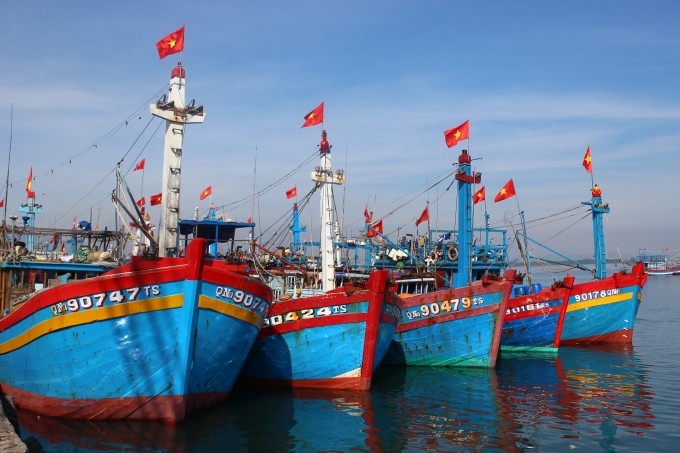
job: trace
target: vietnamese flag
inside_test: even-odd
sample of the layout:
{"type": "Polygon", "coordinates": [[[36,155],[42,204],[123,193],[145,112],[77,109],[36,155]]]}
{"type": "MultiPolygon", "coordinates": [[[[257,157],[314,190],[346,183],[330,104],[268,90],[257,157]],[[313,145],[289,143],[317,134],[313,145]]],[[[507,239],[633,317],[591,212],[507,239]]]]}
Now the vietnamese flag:
{"type": "Polygon", "coordinates": [[[416,220],[415,225],[417,226],[421,223],[425,221],[429,221],[429,210],[427,205],[426,207],[418,219],[416,220]]]}
{"type": "Polygon", "coordinates": [[[367,232],[367,237],[369,238],[378,236],[378,233],[382,234],[383,232],[383,223],[382,218],[381,220],[370,226],[370,227],[367,232]]]}
{"type": "Polygon", "coordinates": [[[209,186],[203,191],[202,191],[200,196],[200,200],[204,200],[207,197],[212,194],[212,188],[213,187],[209,186]]]}
{"type": "Polygon", "coordinates": [[[160,205],[162,202],[162,193],[158,193],[158,194],[150,196],[150,205],[153,206],[160,205]]]}
{"type": "Polygon", "coordinates": [[[4,199],[0,200],[0,208],[3,208],[4,206],[4,199]]]}
{"type": "Polygon", "coordinates": [[[33,180],[32,171],[32,166],[30,169],[26,187],[27,197],[28,198],[35,198],[35,193],[32,189],[32,178],[33,180]]]}
{"type": "Polygon", "coordinates": [[[297,194],[296,186],[295,186],[287,191],[286,192],[287,199],[289,199],[296,196],[297,194]]]}
{"type": "Polygon", "coordinates": [[[473,196],[473,204],[477,204],[477,203],[482,201],[485,200],[485,186],[484,186],[476,192],[473,196]]]}
{"type": "Polygon", "coordinates": [[[503,187],[496,196],[494,201],[497,202],[504,200],[516,195],[514,184],[511,178],[503,187]]]}
{"type": "Polygon", "coordinates": [[[469,120],[459,126],[448,130],[444,132],[446,144],[450,148],[456,145],[460,140],[469,139],[469,120]]]}
{"type": "Polygon", "coordinates": [[[246,223],[252,223],[252,217],[249,217],[246,223]]]}
{"type": "Polygon", "coordinates": [[[184,25],[181,28],[158,41],[156,44],[160,59],[162,59],[169,55],[183,51],[184,41],[184,25]]]}
{"type": "Polygon", "coordinates": [[[584,157],[583,162],[582,164],[588,173],[592,173],[592,161],[591,156],[590,147],[588,146],[586,153],[584,157]]]}
{"type": "Polygon", "coordinates": [[[145,197],[143,197],[135,203],[140,207],[145,206],[146,202],[145,197]]]}
{"type": "Polygon", "coordinates": [[[313,126],[318,124],[323,123],[324,107],[323,101],[321,104],[309,113],[304,117],[305,123],[301,127],[313,126]]]}
{"type": "Polygon", "coordinates": [[[136,165],[133,171],[142,170],[144,169],[145,165],[145,159],[143,159],[138,163],[136,165]]]}

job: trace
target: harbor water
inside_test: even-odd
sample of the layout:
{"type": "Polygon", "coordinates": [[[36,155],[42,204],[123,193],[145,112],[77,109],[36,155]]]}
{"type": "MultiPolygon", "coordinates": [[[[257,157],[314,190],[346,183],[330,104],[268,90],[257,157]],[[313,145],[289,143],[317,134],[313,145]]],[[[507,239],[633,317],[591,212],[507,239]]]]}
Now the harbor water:
{"type": "Polygon", "coordinates": [[[383,451],[443,451],[648,452],[677,451],[680,439],[677,422],[680,405],[680,325],[680,276],[650,277],[644,290],[632,347],[562,348],[555,356],[501,356],[495,369],[425,368],[380,367],[370,392],[274,391],[237,386],[225,404],[190,416],[183,424],[175,427],[152,423],[128,422],[90,422],[55,420],[19,410],[21,438],[33,437],[46,451],[253,452],[383,451]]]}

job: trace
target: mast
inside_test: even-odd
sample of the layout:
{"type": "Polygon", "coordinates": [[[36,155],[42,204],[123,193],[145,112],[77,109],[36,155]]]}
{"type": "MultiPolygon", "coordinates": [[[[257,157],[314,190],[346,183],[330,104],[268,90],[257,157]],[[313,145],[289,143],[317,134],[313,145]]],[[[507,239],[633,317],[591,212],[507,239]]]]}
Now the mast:
{"type": "Polygon", "coordinates": [[[302,246],[301,242],[300,233],[306,232],[306,227],[301,227],[300,224],[299,213],[299,209],[297,203],[295,203],[293,209],[293,223],[290,229],[293,233],[293,253],[302,253],[302,246]]]}
{"type": "Polygon", "coordinates": [[[462,151],[458,160],[459,168],[455,176],[458,183],[458,261],[457,272],[454,278],[454,287],[462,287],[467,286],[470,282],[472,242],[472,184],[479,184],[481,181],[481,173],[472,173],[471,168],[471,158],[466,149],[462,151]]]}
{"type": "Polygon", "coordinates": [[[602,215],[611,212],[608,204],[602,204],[601,190],[596,183],[592,190],[592,201],[582,202],[582,204],[592,206],[592,215],[595,259],[596,267],[595,279],[602,279],[607,276],[606,267],[606,253],[602,215]]]}
{"type": "Polygon", "coordinates": [[[9,142],[8,159],[8,163],[4,196],[4,208],[3,225],[6,225],[8,198],[8,188],[9,184],[10,168],[12,148],[13,126],[13,104],[12,102],[10,112],[10,131],[9,142]]]}
{"type": "Polygon", "coordinates": [[[43,205],[36,203],[35,197],[29,197],[26,202],[20,205],[19,211],[28,215],[22,216],[23,224],[28,227],[28,233],[26,236],[26,247],[29,252],[34,252],[34,240],[35,218],[36,213],[43,213],[43,205]]]}
{"type": "Polygon", "coordinates": [[[177,254],[179,212],[180,204],[180,191],[181,161],[185,124],[203,123],[205,117],[202,106],[195,107],[193,99],[189,104],[185,106],[185,72],[180,61],[177,66],[172,69],[168,95],[164,96],[154,104],[150,105],[150,110],[153,115],[166,120],[166,127],[163,168],[161,216],[159,224],[159,253],[161,257],[171,257],[177,254]]]}
{"type": "Polygon", "coordinates": [[[335,266],[333,254],[333,227],[334,223],[333,218],[333,192],[332,185],[337,184],[341,185],[345,183],[344,172],[340,170],[333,174],[331,163],[331,147],[327,139],[327,135],[325,130],[323,130],[320,146],[320,164],[311,175],[312,180],[320,183],[321,187],[320,205],[321,227],[320,247],[322,270],[322,289],[325,292],[335,289],[335,266]]]}

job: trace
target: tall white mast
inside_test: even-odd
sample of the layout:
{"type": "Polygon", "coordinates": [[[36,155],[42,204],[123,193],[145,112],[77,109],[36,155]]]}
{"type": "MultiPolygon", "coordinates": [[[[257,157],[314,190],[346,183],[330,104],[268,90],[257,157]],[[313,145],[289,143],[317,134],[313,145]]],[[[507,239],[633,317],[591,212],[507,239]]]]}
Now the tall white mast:
{"type": "Polygon", "coordinates": [[[326,130],[322,131],[322,140],[320,144],[320,164],[311,175],[312,180],[321,183],[320,209],[321,221],[321,228],[320,247],[322,270],[322,289],[325,292],[335,289],[335,263],[333,255],[333,243],[334,239],[333,224],[333,192],[332,185],[335,184],[341,185],[345,183],[343,171],[339,170],[333,175],[331,163],[330,146],[326,138],[326,130]]]}
{"type": "Polygon", "coordinates": [[[172,71],[169,87],[169,94],[150,106],[151,113],[166,120],[166,129],[164,151],[161,215],[159,226],[159,256],[164,257],[176,256],[177,250],[180,195],[181,159],[185,124],[202,123],[205,117],[202,106],[195,107],[193,99],[187,107],[185,103],[185,72],[180,62],[172,71]]]}

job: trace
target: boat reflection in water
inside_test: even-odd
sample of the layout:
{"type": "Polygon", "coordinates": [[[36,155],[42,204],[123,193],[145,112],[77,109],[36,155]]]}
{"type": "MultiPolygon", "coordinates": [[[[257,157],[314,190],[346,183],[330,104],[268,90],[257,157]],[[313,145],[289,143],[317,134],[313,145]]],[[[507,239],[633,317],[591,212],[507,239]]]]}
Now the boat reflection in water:
{"type": "Polygon", "coordinates": [[[403,451],[408,450],[451,451],[470,450],[523,451],[534,448],[550,451],[612,451],[623,445],[634,451],[648,451],[648,435],[655,427],[650,405],[654,396],[648,384],[647,368],[633,352],[632,347],[618,345],[606,347],[560,348],[558,356],[515,355],[498,361],[496,369],[443,367],[380,367],[369,392],[345,391],[236,388],[226,403],[188,417],[183,424],[176,426],[142,422],[109,421],[93,422],[50,419],[21,411],[19,417],[22,438],[33,436],[46,450],[111,451],[161,451],[174,452],[197,451],[403,451]]]}
{"type": "Polygon", "coordinates": [[[189,416],[181,425],[173,426],[156,423],[123,421],[101,421],[93,422],[48,418],[26,411],[19,411],[19,421],[22,439],[33,437],[45,450],[82,451],[163,451],[167,452],[220,451],[240,452],[259,451],[380,451],[381,440],[376,435],[370,392],[303,389],[294,390],[274,389],[254,391],[239,389],[227,403],[189,416]]]}
{"type": "Polygon", "coordinates": [[[376,384],[372,392],[374,411],[378,414],[376,425],[381,441],[382,451],[420,450],[425,451],[455,451],[470,449],[498,448],[505,450],[506,437],[502,434],[503,426],[498,416],[497,372],[492,368],[430,367],[382,367],[376,377],[376,384]]]}
{"type": "Polygon", "coordinates": [[[605,345],[596,347],[580,348],[561,347],[557,357],[547,357],[529,356],[498,361],[499,395],[503,396],[501,416],[509,423],[509,434],[515,439],[515,443],[519,449],[539,447],[562,448],[593,448],[611,450],[622,444],[632,446],[630,442],[641,442],[640,447],[644,446],[644,435],[654,428],[654,416],[651,411],[651,402],[654,396],[647,382],[647,369],[633,353],[632,345],[605,345]]]}

